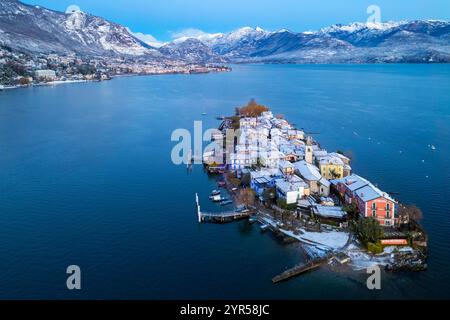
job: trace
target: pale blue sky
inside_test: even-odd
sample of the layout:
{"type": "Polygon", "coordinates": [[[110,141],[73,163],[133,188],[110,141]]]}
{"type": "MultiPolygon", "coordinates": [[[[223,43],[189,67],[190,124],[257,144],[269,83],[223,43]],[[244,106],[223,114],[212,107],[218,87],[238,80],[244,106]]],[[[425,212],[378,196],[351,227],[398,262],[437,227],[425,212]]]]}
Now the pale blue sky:
{"type": "Polygon", "coordinates": [[[328,0],[108,0],[24,0],[25,3],[40,5],[55,10],[64,11],[70,4],[76,4],[84,11],[127,26],[135,32],[140,32],[153,35],[158,39],[166,41],[170,39],[174,33],[190,28],[200,29],[206,32],[227,32],[245,26],[259,26],[265,29],[274,30],[285,28],[295,31],[301,31],[314,30],[337,23],[363,22],[367,20],[366,8],[373,3],[381,8],[381,21],[412,19],[433,19],[450,20],[450,0],[444,0],[328,0]]]}

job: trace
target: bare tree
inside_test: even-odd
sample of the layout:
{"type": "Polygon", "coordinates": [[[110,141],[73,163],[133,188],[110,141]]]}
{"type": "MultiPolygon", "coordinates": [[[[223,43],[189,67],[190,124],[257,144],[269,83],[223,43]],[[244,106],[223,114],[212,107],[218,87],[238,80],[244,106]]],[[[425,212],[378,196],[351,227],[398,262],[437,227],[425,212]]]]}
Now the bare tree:
{"type": "Polygon", "coordinates": [[[244,188],[246,189],[241,189],[238,196],[238,202],[248,207],[254,205],[255,201],[255,192],[250,188],[244,188]]]}
{"type": "Polygon", "coordinates": [[[421,220],[423,218],[423,214],[421,210],[415,205],[413,204],[414,205],[410,205],[406,206],[402,205],[399,208],[399,216],[400,220],[404,223],[409,223],[411,219],[412,220],[417,221],[421,220]]]}

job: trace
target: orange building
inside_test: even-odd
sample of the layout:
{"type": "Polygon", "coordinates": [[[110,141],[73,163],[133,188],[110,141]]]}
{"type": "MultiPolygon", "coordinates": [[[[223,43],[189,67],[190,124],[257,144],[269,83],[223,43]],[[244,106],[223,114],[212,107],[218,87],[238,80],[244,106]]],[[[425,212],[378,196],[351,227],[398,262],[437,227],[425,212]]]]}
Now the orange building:
{"type": "Polygon", "coordinates": [[[365,217],[372,217],[377,219],[382,226],[394,226],[396,222],[395,214],[396,206],[396,201],[390,197],[387,193],[383,192],[367,180],[355,174],[353,174],[345,178],[332,180],[331,182],[347,204],[355,203],[360,214],[365,217]]]}
{"type": "Polygon", "coordinates": [[[355,191],[356,197],[356,203],[360,213],[365,217],[371,217],[375,218],[379,221],[382,226],[395,226],[395,208],[396,202],[387,194],[383,192],[370,183],[364,187],[359,189],[355,191]]]}

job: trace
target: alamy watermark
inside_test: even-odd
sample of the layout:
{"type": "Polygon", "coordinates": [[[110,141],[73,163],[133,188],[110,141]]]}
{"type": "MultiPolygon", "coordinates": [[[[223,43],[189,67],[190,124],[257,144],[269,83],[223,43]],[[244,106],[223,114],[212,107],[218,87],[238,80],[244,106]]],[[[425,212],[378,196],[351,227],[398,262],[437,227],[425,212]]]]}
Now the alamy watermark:
{"type": "Polygon", "coordinates": [[[81,270],[79,266],[77,265],[71,265],[67,267],[66,272],[69,276],[66,281],[66,283],[67,289],[72,290],[81,290],[81,270]]]}
{"type": "Polygon", "coordinates": [[[373,5],[373,4],[369,6],[368,5],[366,12],[369,16],[367,19],[367,24],[377,24],[381,23],[381,8],[377,5],[373,5]]]}

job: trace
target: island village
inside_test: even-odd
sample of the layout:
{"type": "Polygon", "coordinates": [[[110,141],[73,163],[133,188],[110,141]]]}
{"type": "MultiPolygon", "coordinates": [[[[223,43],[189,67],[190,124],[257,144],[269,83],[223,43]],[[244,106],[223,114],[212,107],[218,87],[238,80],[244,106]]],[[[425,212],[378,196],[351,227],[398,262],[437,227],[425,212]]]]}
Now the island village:
{"type": "Polygon", "coordinates": [[[417,207],[404,205],[400,203],[376,184],[352,171],[351,159],[340,151],[332,152],[325,150],[313,137],[298,129],[281,116],[274,116],[270,110],[252,100],[245,107],[237,108],[234,116],[217,118],[222,121],[218,131],[211,135],[212,141],[218,141],[223,151],[219,156],[216,150],[204,151],[203,162],[208,174],[213,175],[217,181],[217,189],[210,192],[209,199],[221,207],[222,211],[209,213],[202,210],[198,194],[196,195],[198,222],[226,223],[241,219],[248,219],[249,223],[258,223],[262,233],[269,229],[284,242],[300,242],[306,258],[306,263],[295,266],[273,278],[273,282],[278,282],[324,265],[361,270],[377,264],[387,270],[407,270],[420,271],[426,269],[427,247],[427,235],[417,220],[421,219],[421,211],[417,207]],[[239,132],[233,139],[227,135],[230,130],[239,132]]]}

